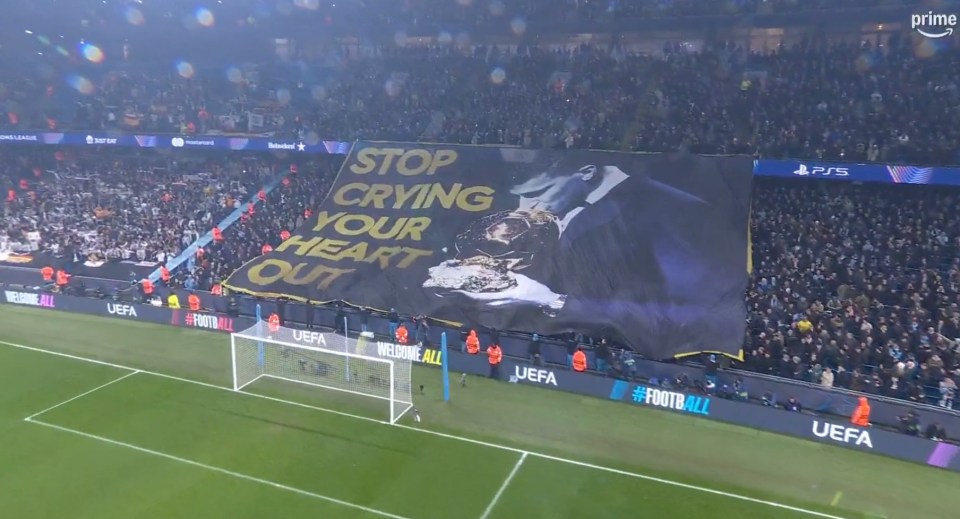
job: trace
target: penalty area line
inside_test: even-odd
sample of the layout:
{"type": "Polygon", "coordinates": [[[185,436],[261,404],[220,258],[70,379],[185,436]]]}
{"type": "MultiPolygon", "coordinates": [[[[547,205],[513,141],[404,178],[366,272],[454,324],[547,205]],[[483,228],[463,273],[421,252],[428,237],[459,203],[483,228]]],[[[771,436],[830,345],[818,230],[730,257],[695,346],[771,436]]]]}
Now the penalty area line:
{"type": "Polygon", "coordinates": [[[480,519],[488,519],[493,510],[498,503],[503,494],[516,475],[526,459],[529,453],[524,452],[509,473],[480,517],[480,519]]]}
{"type": "Polygon", "coordinates": [[[271,487],[345,507],[363,511],[370,514],[391,519],[410,519],[405,517],[349,502],[313,492],[255,477],[199,462],[112,439],[41,421],[27,417],[26,422],[38,425],[111,445],[128,449],[145,454],[173,461],[187,465],[222,474],[230,477],[271,487]]]}
{"type": "Polygon", "coordinates": [[[123,380],[139,373],[139,370],[134,370],[120,377],[80,394],[61,402],[33,414],[25,418],[24,421],[30,421],[39,416],[91,394],[123,380]]]}
{"type": "MultiPolygon", "coordinates": [[[[848,519],[843,517],[743,495],[680,482],[614,468],[526,450],[418,427],[396,423],[391,426],[435,436],[534,457],[658,483],[666,485],[789,511],[823,519],[848,519]]],[[[85,357],[0,340],[0,344],[19,349],[130,371],[137,371],[143,374],[240,394],[262,399],[379,424],[384,424],[381,420],[272,397],[244,391],[236,391],[232,388],[161,373],[149,371],[85,357]]],[[[34,420],[29,420],[33,423],[39,423],[34,420]]]]}

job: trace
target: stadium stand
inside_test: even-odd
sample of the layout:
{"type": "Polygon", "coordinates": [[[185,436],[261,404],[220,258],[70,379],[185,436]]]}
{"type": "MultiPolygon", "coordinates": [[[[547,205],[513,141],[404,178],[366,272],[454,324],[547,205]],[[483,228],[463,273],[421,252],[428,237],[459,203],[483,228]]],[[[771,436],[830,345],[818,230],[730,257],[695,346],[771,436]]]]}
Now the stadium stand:
{"type": "Polygon", "coordinates": [[[44,150],[27,153],[4,149],[3,181],[7,188],[5,230],[7,240],[18,239],[28,233],[37,232],[39,250],[54,255],[72,256],[81,262],[130,260],[163,263],[176,256],[230,212],[234,210],[234,199],[255,192],[269,169],[265,164],[271,157],[205,156],[200,154],[163,156],[146,153],[79,153],[72,150],[44,150]]]}
{"type": "Polygon", "coordinates": [[[266,199],[251,214],[247,212],[240,222],[224,230],[222,242],[209,244],[205,250],[205,260],[201,262],[201,269],[192,273],[198,288],[207,290],[224,279],[232,272],[251,259],[262,254],[265,247],[276,248],[283,240],[284,231],[288,233],[298,228],[319,204],[328,191],[342,159],[338,157],[322,156],[302,165],[290,164],[283,176],[280,186],[266,195],[266,199]]]}
{"type": "Polygon", "coordinates": [[[957,86],[945,72],[960,64],[957,48],[933,48],[896,35],[882,48],[867,44],[821,44],[811,40],[767,54],[751,53],[719,42],[696,49],[667,44],[657,57],[582,46],[571,51],[523,46],[506,49],[477,46],[467,56],[452,47],[382,48],[373,56],[336,52],[335,66],[266,66],[245,71],[232,83],[222,71],[194,72],[195,79],[167,73],[106,73],[87,96],[34,81],[5,82],[8,99],[4,128],[135,129],[189,133],[232,131],[275,131],[309,139],[422,140],[465,143],[653,151],[684,149],[700,153],[752,153],[767,158],[794,157],[889,163],[950,164],[958,162],[958,129],[949,122],[957,101],[957,86]],[[47,99],[70,94],[72,110],[59,109],[66,103],[47,99]]]}
{"type": "MultiPolygon", "coordinates": [[[[95,72],[67,87],[44,76],[14,75],[0,79],[4,129],[142,130],[185,134],[238,131],[271,132],[323,139],[370,139],[657,151],[684,149],[698,153],[747,153],[769,158],[800,158],[925,165],[960,164],[960,131],[954,122],[960,95],[952,73],[960,64],[958,47],[917,41],[895,32],[885,45],[817,42],[812,39],[767,53],[753,53],[716,40],[697,47],[675,42],[647,55],[583,44],[572,48],[471,46],[379,47],[364,52],[337,48],[284,65],[159,70],[145,66],[95,72]]],[[[954,408],[960,376],[960,222],[956,216],[957,192],[949,188],[845,185],[821,182],[760,181],[756,187],[753,212],[754,278],[746,299],[751,313],[743,369],[954,408]]],[[[300,163],[269,156],[114,155],[3,148],[2,179],[9,191],[3,223],[8,242],[37,230],[43,250],[59,253],[71,246],[80,257],[129,258],[158,261],[175,256],[274,178],[282,181],[249,216],[224,230],[224,240],[206,246],[200,260],[175,273],[182,287],[207,289],[297,226],[327,191],[340,159],[328,157],[300,163]]],[[[618,17],[788,13],[831,7],[829,0],[661,1],[526,1],[492,12],[488,2],[368,1],[388,20],[483,22],[517,12],[528,20],[618,17]]],[[[844,7],[907,6],[907,1],[855,0],[844,7]]]]}
{"type": "Polygon", "coordinates": [[[960,257],[959,222],[951,208],[956,202],[957,191],[908,186],[853,186],[830,183],[763,182],[757,185],[753,218],[755,280],[747,296],[751,318],[745,365],[751,370],[822,384],[825,369],[834,373],[831,385],[947,407],[956,406],[955,395],[960,376],[960,355],[956,340],[960,335],[960,257]]]}

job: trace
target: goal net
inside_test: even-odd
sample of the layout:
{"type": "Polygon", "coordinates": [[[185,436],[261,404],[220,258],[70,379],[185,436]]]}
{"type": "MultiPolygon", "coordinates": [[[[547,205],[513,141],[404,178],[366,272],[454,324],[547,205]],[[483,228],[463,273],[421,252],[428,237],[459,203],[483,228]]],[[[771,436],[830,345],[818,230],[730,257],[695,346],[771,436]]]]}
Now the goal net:
{"type": "Polygon", "coordinates": [[[239,391],[260,379],[272,379],[382,401],[384,410],[389,407],[388,423],[394,423],[413,407],[411,383],[411,360],[382,358],[378,354],[376,344],[364,338],[354,339],[337,334],[298,330],[282,327],[271,330],[267,322],[261,322],[248,329],[231,335],[233,389],[239,391]]]}

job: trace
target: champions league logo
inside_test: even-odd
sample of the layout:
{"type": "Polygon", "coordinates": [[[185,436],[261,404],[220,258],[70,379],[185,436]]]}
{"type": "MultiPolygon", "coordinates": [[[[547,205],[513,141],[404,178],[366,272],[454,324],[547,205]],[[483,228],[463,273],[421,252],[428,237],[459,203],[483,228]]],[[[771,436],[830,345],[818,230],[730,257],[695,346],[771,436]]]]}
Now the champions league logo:
{"type": "Polygon", "coordinates": [[[563,232],[586,207],[599,201],[616,186],[629,177],[618,168],[587,165],[572,173],[565,174],[553,168],[513,187],[509,193],[518,196],[518,208],[490,214],[477,220],[458,236],[455,243],[456,257],[429,269],[429,276],[423,285],[442,297],[458,294],[493,307],[512,305],[535,305],[552,318],[563,308],[568,295],[556,293],[537,278],[544,279],[549,260],[559,245],[563,232]]]}

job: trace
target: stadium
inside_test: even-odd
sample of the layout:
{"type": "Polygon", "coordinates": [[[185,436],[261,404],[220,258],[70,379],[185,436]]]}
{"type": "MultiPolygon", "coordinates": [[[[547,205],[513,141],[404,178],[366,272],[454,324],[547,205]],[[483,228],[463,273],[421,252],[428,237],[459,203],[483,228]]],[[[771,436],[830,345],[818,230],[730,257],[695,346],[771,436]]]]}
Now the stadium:
{"type": "Polygon", "coordinates": [[[0,21],[0,180],[4,194],[0,251],[0,515],[19,518],[619,519],[645,517],[884,519],[949,518],[960,515],[960,153],[957,19],[960,2],[943,0],[40,0],[6,7],[0,21]]]}

